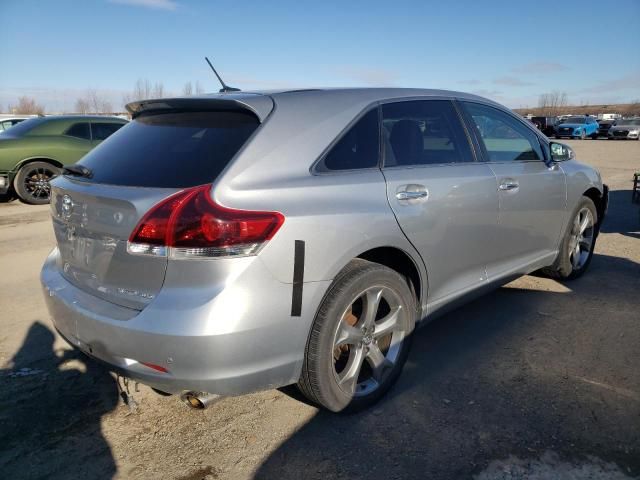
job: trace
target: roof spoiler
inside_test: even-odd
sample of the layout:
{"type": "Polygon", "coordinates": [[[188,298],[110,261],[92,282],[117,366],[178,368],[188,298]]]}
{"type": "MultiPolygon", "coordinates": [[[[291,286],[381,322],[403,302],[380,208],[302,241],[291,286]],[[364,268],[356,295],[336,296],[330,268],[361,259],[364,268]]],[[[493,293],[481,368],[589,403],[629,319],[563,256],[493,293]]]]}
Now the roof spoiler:
{"type": "Polygon", "coordinates": [[[223,96],[174,98],[144,100],[132,102],[126,105],[127,111],[135,118],[142,114],[151,112],[156,113],[179,110],[182,111],[205,111],[209,110],[222,111],[233,111],[244,112],[249,111],[257,116],[261,123],[273,109],[274,103],[270,96],[264,95],[232,95],[226,94],[223,96]]]}

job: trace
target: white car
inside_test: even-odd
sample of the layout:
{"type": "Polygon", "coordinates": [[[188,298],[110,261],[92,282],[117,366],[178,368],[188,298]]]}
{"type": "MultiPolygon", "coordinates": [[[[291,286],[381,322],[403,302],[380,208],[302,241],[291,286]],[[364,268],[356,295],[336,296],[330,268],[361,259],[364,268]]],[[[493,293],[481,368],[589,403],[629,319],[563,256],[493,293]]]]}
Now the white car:
{"type": "Polygon", "coordinates": [[[640,118],[627,119],[617,120],[616,124],[609,129],[608,134],[608,139],[625,139],[640,140],[640,118]]]}
{"type": "Polygon", "coordinates": [[[12,115],[10,116],[0,116],[0,133],[4,132],[13,126],[21,122],[30,118],[37,117],[37,115],[12,115]]]}

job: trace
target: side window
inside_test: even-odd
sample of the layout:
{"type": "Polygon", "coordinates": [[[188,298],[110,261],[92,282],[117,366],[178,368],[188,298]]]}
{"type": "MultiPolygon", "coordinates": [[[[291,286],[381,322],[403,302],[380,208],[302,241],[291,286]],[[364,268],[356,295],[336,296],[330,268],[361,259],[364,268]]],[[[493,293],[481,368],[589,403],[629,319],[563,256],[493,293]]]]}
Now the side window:
{"type": "Polygon", "coordinates": [[[387,104],[382,106],[383,118],[383,137],[385,144],[385,167],[439,164],[471,162],[473,158],[467,138],[454,107],[450,101],[444,100],[427,100],[425,101],[409,101],[387,104]]]}
{"type": "Polygon", "coordinates": [[[90,140],[91,138],[89,123],[78,123],[71,126],[65,133],[66,135],[79,138],[81,139],[90,140]]]}
{"type": "Polygon", "coordinates": [[[519,121],[508,114],[492,107],[475,103],[463,102],[466,109],[476,126],[478,135],[484,144],[488,156],[488,160],[494,162],[501,162],[531,160],[542,160],[543,156],[538,137],[519,121]]]}
{"type": "Polygon", "coordinates": [[[123,124],[117,123],[92,123],[91,126],[92,132],[92,136],[94,140],[104,140],[114,133],[123,126],[123,124]]]}
{"type": "Polygon", "coordinates": [[[356,124],[352,126],[332,148],[324,158],[317,166],[317,171],[334,171],[372,168],[378,166],[379,144],[378,109],[373,109],[362,117],[356,124]]]}

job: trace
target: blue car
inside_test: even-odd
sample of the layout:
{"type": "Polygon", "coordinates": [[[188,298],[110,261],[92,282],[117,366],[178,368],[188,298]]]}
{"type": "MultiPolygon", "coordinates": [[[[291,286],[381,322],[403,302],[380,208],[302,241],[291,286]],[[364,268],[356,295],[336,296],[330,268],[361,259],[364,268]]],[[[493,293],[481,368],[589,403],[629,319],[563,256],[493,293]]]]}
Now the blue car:
{"type": "Polygon", "coordinates": [[[557,139],[564,137],[582,139],[589,137],[596,140],[598,137],[598,131],[599,125],[595,117],[585,116],[570,116],[556,126],[555,137],[557,139]]]}

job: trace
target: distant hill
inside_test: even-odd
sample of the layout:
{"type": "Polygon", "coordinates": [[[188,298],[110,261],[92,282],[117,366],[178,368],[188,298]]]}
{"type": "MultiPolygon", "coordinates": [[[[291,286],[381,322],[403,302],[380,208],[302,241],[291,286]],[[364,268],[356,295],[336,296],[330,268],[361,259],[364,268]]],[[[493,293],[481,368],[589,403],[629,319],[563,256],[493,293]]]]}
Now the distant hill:
{"type": "Polygon", "coordinates": [[[633,102],[635,103],[619,104],[585,105],[577,106],[567,106],[554,108],[522,108],[514,109],[514,111],[523,115],[532,114],[535,116],[549,116],[569,114],[574,115],[585,115],[589,114],[594,116],[603,113],[618,113],[624,116],[640,116],[640,102],[633,102]]]}

